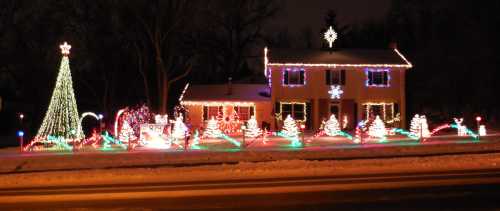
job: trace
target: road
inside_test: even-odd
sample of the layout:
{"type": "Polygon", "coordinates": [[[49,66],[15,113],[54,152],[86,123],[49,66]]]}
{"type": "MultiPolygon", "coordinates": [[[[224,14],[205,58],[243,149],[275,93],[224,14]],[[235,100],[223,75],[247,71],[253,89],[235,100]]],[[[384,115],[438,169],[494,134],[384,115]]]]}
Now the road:
{"type": "Polygon", "coordinates": [[[388,210],[479,210],[496,208],[500,207],[500,169],[490,170],[441,172],[412,174],[395,174],[331,177],[230,181],[183,183],[144,184],[100,186],[39,188],[23,189],[0,189],[0,210],[9,209],[43,209],[88,208],[92,209],[101,208],[107,209],[114,208],[149,208],[153,209],[164,208],[171,210],[232,210],[236,209],[247,210],[330,210],[334,208],[338,210],[371,210],[375,209],[388,210]]]}

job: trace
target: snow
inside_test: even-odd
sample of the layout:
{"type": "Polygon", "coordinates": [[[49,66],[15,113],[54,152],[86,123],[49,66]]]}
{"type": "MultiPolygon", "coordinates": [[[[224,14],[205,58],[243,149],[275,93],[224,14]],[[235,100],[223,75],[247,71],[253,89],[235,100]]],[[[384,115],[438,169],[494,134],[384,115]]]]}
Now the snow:
{"type": "Polygon", "coordinates": [[[362,175],[366,174],[402,172],[411,173],[451,170],[465,170],[496,168],[500,160],[500,154],[476,154],[472,155],[455,155],[424,157],[373,159],[312,161],[300,160],[284,160],[264,162],[242,162],[232,165],[211,165],[187,167],[132,168],[103,169],[72,171],[40,172],[17,174],[8,174],[0,175],[0,187],[5,188],[34,187],[45,186],[68,185],[128,184],[165,182],[176,183],[194,181],[212,181],[277,178],[306,177],[362,175]]]}

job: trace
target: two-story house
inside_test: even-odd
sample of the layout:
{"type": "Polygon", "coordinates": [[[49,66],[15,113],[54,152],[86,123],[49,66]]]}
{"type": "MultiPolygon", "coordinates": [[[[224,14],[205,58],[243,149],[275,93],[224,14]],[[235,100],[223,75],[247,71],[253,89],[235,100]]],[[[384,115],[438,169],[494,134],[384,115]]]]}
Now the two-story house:
{"type": "Polygon", "coordinates": [[[396,48],[392,48],[376,50],[354,49],[321,50],[317,49],[269,49],[265,48],[263,58],[264,65],[263,72],[269,83],[264,85],[235,84],[223,85],[192,85],[183,96],[181,104],[186,106],[190,112],[189,118],[193,127],[202,127],[209,118],[222,114],[228,115],[236,111],[243,122],[254,114],[258,121],[269,123],[273,129],[278,129],[286,116],[290,115],[296,120],[303,123],[309,129],[318,129],[323,119],[334,113],[347,128],[352,129],[358,122],[378,115],[387,123],[400,127],[405,127],[405,71],[413,66],[396,48]]]}

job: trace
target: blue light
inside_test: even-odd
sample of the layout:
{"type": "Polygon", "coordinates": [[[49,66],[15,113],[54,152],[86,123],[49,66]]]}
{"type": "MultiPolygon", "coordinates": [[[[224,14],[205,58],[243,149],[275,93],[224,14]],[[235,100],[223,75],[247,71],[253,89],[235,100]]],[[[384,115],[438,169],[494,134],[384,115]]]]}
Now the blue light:
{"type": "Polygon", "coordinates": [[[24,132],[22,131],[18,131],[17,133],[18,137],[23,137],[24,136],[24,132]]]}
{"type": "Polygon", "coordinates": [[[103,115],[102,114],[98,114],[98,118],[99,120],[103,119],[103,115]]]}

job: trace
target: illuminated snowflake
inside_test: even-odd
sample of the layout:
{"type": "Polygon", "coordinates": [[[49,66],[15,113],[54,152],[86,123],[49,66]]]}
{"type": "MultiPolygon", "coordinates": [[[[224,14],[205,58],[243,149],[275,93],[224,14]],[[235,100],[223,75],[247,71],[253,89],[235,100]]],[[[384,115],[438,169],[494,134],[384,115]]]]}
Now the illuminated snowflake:
{"type": "Polygon", "coordinates": [[[333,44],[333,43],[337,38],[337,34],[332,27],[331,25],[330,28],[326,31],[324,35],[324,39],[329,43],[329,47],[332,48],[333,44]]]}
{"type": "Polygon", "coordinates": [[[342,90],[340,85],[332,85],[334,86],[330,86],[330,90],[327,92],[330,94],[330,98],[333,99],[340,99],[342,94],[343,94],[343,90],[342,90]]]}

